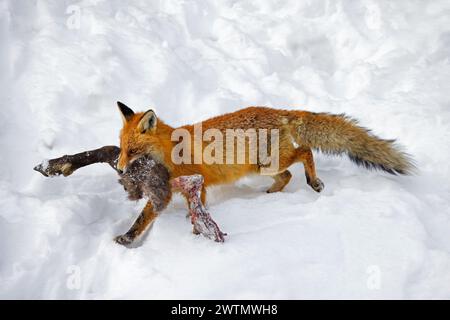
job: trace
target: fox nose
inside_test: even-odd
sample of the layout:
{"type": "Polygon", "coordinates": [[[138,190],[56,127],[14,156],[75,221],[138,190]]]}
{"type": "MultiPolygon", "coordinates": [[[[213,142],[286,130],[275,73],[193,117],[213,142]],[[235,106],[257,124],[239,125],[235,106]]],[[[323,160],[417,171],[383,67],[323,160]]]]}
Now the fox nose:
{"type": "Polygon", "coordinates": [[[118,163],[117,162],[116,169],[119,174],[123,174],[126,170],[127,169],[123,166],[122,166],[118,163]]]}
{"type": "Polygon", "coordinates": [[[126,173],[127,169],[127,166],[117,166],[117,171],[121,174],[122,174],[126,173]]]}

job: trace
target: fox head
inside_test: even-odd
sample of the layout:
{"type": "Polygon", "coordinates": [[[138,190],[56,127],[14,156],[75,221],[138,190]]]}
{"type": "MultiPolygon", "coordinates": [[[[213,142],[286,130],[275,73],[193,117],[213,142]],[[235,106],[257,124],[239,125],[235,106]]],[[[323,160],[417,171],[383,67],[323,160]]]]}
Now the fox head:
{"type": "Polygon", "coordinates": [[[131,109],[121,102],[117,102],[123,121],[123,127],[120,133],[120,153],[117,166],[117,169],[124,173],[128,165],[141,156],[151,152],[152,140],[157,139],[156,131],[157,127],[157,118],[155,112],[151,109],[145,112],[136,113],[131,109]]]}

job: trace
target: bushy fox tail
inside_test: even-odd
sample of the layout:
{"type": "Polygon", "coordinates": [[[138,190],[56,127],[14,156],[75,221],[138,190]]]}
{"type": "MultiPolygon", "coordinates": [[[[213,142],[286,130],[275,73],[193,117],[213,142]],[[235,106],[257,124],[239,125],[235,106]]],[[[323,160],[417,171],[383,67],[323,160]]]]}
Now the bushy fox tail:
{"type": "Polygon", "coordinates": [[[346,153],[353,162],[368,169],[377,169],[385,171],[391,174],[410,174],[414,172],[415,166],[410,156],[399,149],[394,140],[387,140],[381,139],[372,134],[369,130],[358,125],[357,121],[343,114],[339,115],[335,115],[324,113],[306,113],[301,116],[296,124],[299,143],[303,144],[326,153],[335,154],[341,154],[346,153]]]}

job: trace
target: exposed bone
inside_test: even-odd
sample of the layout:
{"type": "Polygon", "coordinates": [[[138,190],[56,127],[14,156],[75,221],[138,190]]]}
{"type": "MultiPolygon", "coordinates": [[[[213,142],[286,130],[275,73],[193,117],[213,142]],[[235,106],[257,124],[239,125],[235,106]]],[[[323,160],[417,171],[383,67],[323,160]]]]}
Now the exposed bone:
{"type": "Polygon", "coordinates": [[[191,221],[194,226],[194,232],[198,232],[208,238],[218,242],[224,242],[224,237],[226,234],[221,231],[215,221],[211,217],[201,200],[200,195],[204,180],[203,176],[196,174],[197,175],[185,176],[181,176],[172,180],[171,183],[173,188],[180,190],[188,199],[190,206],[191,221]]]}

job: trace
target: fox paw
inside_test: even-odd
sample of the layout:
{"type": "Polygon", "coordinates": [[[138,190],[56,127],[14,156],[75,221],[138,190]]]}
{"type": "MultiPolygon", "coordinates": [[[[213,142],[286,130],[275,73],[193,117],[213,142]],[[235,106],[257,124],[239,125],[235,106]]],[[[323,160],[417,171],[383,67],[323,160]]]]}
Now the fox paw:
{"type": "Polygon", "coordinates": [[[315,179],[317,180],[308,183],[314,191],[318,192],[319,194],[324,188],[324,183],[318,178],[315,179]]]}
{"type": "Polygon", "coordinates": [[[282,191],[282,190],[284,186],[280,186],[276,184],[273,184],[270,188],[266,190],[266,193],[273,193],[282,191]]]}
{"type": "Polygon", "coordinates": [[[123,235],[121,235],[114,238],[115,242],[121,245],[125,245],[124,246],[131,244],[133,242],[133,238],[125,234],[123,235]]]}

